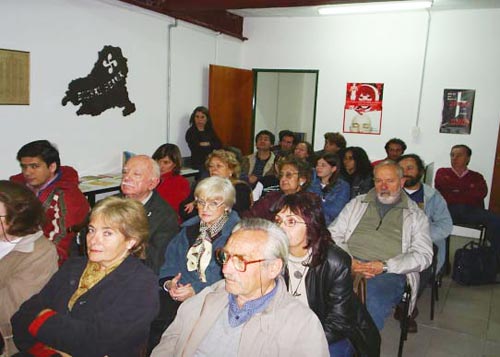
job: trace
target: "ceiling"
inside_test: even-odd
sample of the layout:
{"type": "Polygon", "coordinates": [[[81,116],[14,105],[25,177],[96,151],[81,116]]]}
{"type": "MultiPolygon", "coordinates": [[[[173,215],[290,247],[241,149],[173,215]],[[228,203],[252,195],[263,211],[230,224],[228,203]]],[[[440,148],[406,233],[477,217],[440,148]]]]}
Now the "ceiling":
{"type": "MultiPolygon", "coordinates": [[[[327,5],[351,3],[379,2],[386,1],[408,1],[406,0],[119,0],[137,6],[201,26],[244,40],[246,39],[243,35],[243,22],[245,17],[300,17],[319,16],[318,11],[319,7],[327,5]]],[[[500,8],[500,0],[434,0],[432,11],[456,9],[485,8],[500,8]]]]}

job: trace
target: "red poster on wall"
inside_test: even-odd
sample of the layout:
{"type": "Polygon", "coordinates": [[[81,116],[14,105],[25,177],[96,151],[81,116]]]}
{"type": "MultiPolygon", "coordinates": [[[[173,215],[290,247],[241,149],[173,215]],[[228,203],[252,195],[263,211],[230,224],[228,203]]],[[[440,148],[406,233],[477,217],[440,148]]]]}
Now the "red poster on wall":
{"type": "Polygon", "coordinates": [[[343,132],[346,133],[369,134],[380,135],[381,131],[382,117],[383,83],[347,83],[346,95],[346,99],[344,111],[343,132]]]}

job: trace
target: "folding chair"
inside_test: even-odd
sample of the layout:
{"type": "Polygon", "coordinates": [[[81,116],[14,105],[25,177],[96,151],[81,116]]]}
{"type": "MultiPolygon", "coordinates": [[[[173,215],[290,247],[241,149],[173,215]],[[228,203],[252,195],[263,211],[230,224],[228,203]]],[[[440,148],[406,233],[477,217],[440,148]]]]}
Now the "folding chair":
{"type": "Polygon", "coordinates": [[[403,303],[403,310],[404,314],[401,320],[400,324],[401,328],[401,332],[398,351],[398,357],[402,357],[404,343],[407,339],[408,331],[409,313],[409,309],[410,305],[412,292],[411,291],[411,286],[407,283],[404,290],[401,302],[403,303]]]}

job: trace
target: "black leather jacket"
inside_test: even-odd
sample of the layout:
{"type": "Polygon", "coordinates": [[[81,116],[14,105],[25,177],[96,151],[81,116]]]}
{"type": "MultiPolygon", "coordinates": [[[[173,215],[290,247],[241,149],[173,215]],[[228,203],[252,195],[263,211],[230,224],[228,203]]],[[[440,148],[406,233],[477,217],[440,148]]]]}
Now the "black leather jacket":
{"type": "MultiPolygon", "coordinates": [[[[358,356],[379,356],[381,339],[378,330],[365,307],[354,294],[351,272],[351,257],[332,242],[327,247],[326,259],[317,266],[309,268],[305,281],[308,303],[322,323],[329,345],[344,338],[348,338],[357,351],[358,356]]],[[[285,280],[288,284],[288,271],[285,271],[285,280]]]]}

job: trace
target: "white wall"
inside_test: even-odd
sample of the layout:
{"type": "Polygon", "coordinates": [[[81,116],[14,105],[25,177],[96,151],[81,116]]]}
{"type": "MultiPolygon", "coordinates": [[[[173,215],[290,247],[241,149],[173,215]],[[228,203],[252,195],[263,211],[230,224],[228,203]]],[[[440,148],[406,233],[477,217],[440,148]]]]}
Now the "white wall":
{"type": "Polygon", "coordinates": [[[243,63],[246,68],[298,68],[319,69],[319,80],[315,138],[315,148],[319,149],[323,144],[322,138],[324,131],[342,131],[343,110],[346,82],[384,82],[384,103],[381,135],[345,134],[348,144],[365,147],[371,159],[385,158],[384,143],[392,137],[399,137],[408,143],[408,152],[418,153],[428,162],[435,161],[436,167],[449,166],[448,154],[451,145],[458,143],[470,144],[474,153],[470,167],[483,173],[488,183],[491,182],[494,154],[498,130],[500,107],[500,88],[498,84],[500,70],[495,64],[500,55],[500,49],[496,40],[500,35],[500,9],[462,10],[433,12],[430,28],[428,53],[419,123],[419,136],[412,136],[418,115],[419,93],[427,32],[428,12],[397,13],[370,15],[351,15],[314,18],[246,18],[244,33],[250,39],[244,44],[243,63]],[[443,88],[457,88],[476,89],[476,97],[471,135],[439,134],[439,128],[442,105],[443,88]]]}
{"type": "Polygon", "coordinates": [[[241,42],[182,22],[172,29],[171,38],[171,97],[168,98],[169,25],[173,24],[173,19],[114,0],[1,0],[0,8],[0,48],[29,51],[31,55],[30,106],[0,106],[1,139],[0,144],[0,179],[20,171],[15,157],[17,150],[28,141],[44,138],[56,143],[60,151],[62,162],[78,168],[80,175],[120,171],[121,151],[128,150],[138,153],[152,154],[155,148],[168,140],[179,145],[184,156],[190,155],[183,138],[188,125],[187,119],[195,106],[208,104],[208,66],[212,63],[239,67],[241,62],[241,42]],[[129,68],[127,83],[130,100],[136,104],[137,111],[124,118],[119,108],[110,109],[95,117],[75,115],[78,108],[69,102],[65,107],[61,105],[68,83],[89,73],[97,59],[97,53],[107,44],[121,47],[129,68]]]}
{"type": "Polygon", "coordinates": [[[28,51],[31,57],[30,106],[0,106],[0,119],[2,123],[2,139],[0,143],[0,174],[4,178],[19,171],[15,158],[17,150],[24,144],[33,140],[44,138],[56,143],[60,151],[63,164],[74,165],[82,174],[115,171],[120,169],[121,152],[126,149],[136,152],[150,152],[157,143],[164,140],[166,131],[165,119],[166,113],[166,63],[167,19],[144,11],[134,12],[126,8],[99,1],[53,0],[42,1],[32,0],[5,0],[0,3],[0,47],[28,51]],[[136,112],[126,117],[122,116],[120,108],[110,109],[95,117],[76,115],[77,107],[69,103],[64,107],[60,104],[69,83],[74,79],[88,75],[97,59],[97,53],[107,44],[121,47],[123,54],[128,60],[129,71],[127,85],[130,100],[136,104],[136,112]]]}

